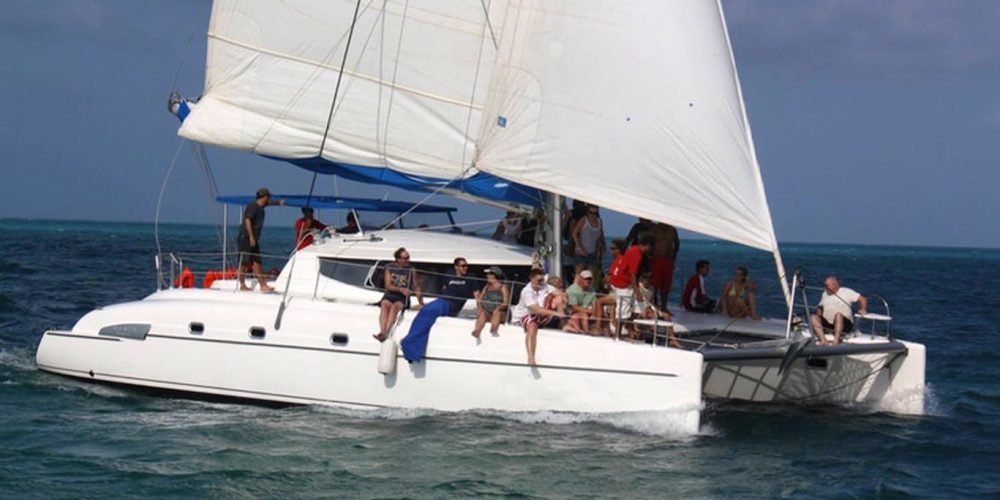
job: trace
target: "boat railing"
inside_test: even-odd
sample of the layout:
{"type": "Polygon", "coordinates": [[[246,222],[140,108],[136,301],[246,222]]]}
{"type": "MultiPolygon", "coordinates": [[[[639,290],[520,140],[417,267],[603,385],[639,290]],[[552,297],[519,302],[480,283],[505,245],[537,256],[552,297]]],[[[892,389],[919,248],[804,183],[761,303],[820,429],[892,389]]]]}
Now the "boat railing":
{"type": "MultiPolygon", "coordinates": [[[[245,256],[229,253],[228,258],[234,262],[219,271],[222,253],[171,252],[157,257],[158,268],[162,275],[160,288],[203,287],[217,280],[232,280],[236,278],[238,269],[246,262],[245,256]],[[188,283],[182,283],[181,278],[185,273],[192,277],[188,283]]],[[[674,327],[673,322],[661,318],[659,310],[654,307],[655,315],[648,319],[634,313],[637,302],[634,297],[629,297],[614,302],[603,315],[604,325],[598,325],[597,330],[604,330],[605,325],[614,340],[649,343],[653,346],[667,345],[668,331],[674,327]]],[[[349,284],[375,292],[384,292],[383,282],[376,275],[391,261],[379,260],[364,263],[345,261],[336,261],[336,265],[355,269],[359,282],[349,284]]],[[[320,280],[325,276],[318,268],[314,276],[296,276],[295,268],[290,268],[282,293],[287,295],[291,283],[308,279],[313,300],[331,300],[318,292],[320,280]]],[[[510,324],[517,299],[515,289],[531,285],[527,282],[503,278],[502,282],[507,288],[508,292],[505,304],[504,323],[510,324]]],[[[713,341],[679,337],[676,339],[687,348],[694,350],[710,345],[713,341]]],[[[414,266],[419,276],[441,280],[455,275],[451,273],[437,272],[414,266]]],[[[465,277],[475,283],[474,290],[482,290],[487,281],[478,271],[465,277]]],[[[427,290],[422,294],[428,299],[438,298],[475,300],[427,290]]],[[[277,262],[288,259],[287,255],[260,255],[265,262],[277,262]]],[[[614,297],[613,293],[595,292],[595,299],[614,297]]],[[[248,269],[245,274],[249,284],[257,280],[248,269]]],[[[272,280],[277,278],[277,268],[272,268],[270,274],[265,271],[272,280]]],[[[562,317],[566,321],[573,313],[568,310],[562,317]]],[[[238,286],[232,286],[232,292],[239,291],[238,286]]],[[[326,279],[336,279],[326,275],[326,279]]]]}
{"type": "MultiPolygon", "coordinates": [[[[154,255],[158,289],[204,286],[216,280],[236,279],[239,269],[247,266],[247,257],[246,253],[200,252],[169,252],[154,255]],[[185,276],[189,277],[189,283],[182,282],[185,276]]],[[[289,260],[287,255],[259,254],[262,261],[262,268],[265,275],[274,278],[283,266],[283,261],[289,260]]],[[[253,279],[252,270],[246,269],[247,279],[253,279]]]]}

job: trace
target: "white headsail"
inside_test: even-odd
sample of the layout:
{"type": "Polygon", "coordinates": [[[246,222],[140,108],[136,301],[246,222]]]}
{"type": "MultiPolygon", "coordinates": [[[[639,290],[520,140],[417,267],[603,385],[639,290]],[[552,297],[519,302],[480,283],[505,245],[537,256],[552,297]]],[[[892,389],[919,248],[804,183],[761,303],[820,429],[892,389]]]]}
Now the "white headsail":
{"type": "Polygon", "coordinates": [[[470,175],[481,112],[495,57],[495,36],[486,20],[488,7],[492,22],[502,22],[503,2],[475,0],[381,0],[255,1],[215,0],[209,33],[206,84],[204,95],[179,131],[182,136],[196,141],[283,159],[319,158],[351,165],[385,167],[406,174],[450,179],[470,175]],[[330,111],[339,76],[341,80],[335,110],[330,111]],[[343,64],[349,34],[353,40],[343,64]]]}
{"type": "Polygon", "coordinates": [[[588,0],[521,0],[509,6],[479,138],[478,167],[503,178],[624,212],[770,251],[776,251],[776,240],[751,138],[721,7],[715,0],[676,0],[651,2],[588,0]]]}

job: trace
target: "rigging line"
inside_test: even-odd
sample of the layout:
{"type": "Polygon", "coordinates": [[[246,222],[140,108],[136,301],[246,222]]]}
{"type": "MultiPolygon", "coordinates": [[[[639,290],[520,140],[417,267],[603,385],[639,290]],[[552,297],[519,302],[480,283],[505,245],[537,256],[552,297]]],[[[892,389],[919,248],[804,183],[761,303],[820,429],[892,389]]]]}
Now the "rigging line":
{"type": "MultiPolygon", "coordinates": [[[[161,259],[162,251],[158,230],[159,224],[160,212],[165,191],[168,181],[176,164],[181,151],[187,139],[180,139],[172,160],[168,168],[162,183],[158,197],[154,219],[154,235],[157,251],[157,259],[161,259]]],[[[164,281],[162,271],[158,266],[157,278],[158,280],[158,287],[162,287],[164,281]]]]}
{"type": "Polygon", "coordinates": [[[495,50],[499,49],[498,48],[498,42],[495,35],[489,15],[489,7],[486,3],[486,0],[480,0],[483,7],[485,19],[485,27],[488,28],[493,44],[495,50]]]}
{"type": "Polygon", "coordinates": [[[347,40],[342,61],[337,80],[333,97],[328,115],[328,119],[324,130],[324,134],[321,143],[321,147],[317,156],[322,158],[334,112],[345,66],[357,20],[358,14],[360,7],[361,0],[357,0],[354,13],[347,40]]]}
{"type": "MultiPolygon", "coordinates": [[[[381,141],[380,133],[381,127],[382,96],[383,92],[382,85],[378,85],[376,108],[376,114],[375,143],[376,151],[384,165],[386,162],[385,146],[381,141]]],[[[385,12],[387,0],[383,0],[380,15],[379,51],[378,72],[378,78],[380,82],[384,80],[383,70],[385,42],[385,20],[386,16],[385,12]]]]}
{"type": "MultiPolygon", "coordinates": [[[[191,142],[191,151],[195,160],[206,180],[206,187],[208,191],[209,203],[210,208],[216,220],[220,210],[215,202],[215,198],[219,195],[218,188],[213,174],[211,168],[205,148],[201,143],[191,142]]],[[[222,227],[217,227],[216,236],[221,246],[223,240],[222,227]]]]}
{"type": "MultiPolygon", "coordinates": [[[[469,107],[463,136],[462,159],[459,166],[465,166],[468,150],[467,144],[469,142],[469,131],[471,123],[476,94],[479,73],[482,65],[483,47],[484,43],[480,42],[475,69],[473,76],[469,102],[469,107]]],[[[484,33],[489,22],[488,12],[484,12],[486,16],[486,21],[482,29],[480,39],[484,33]]],[[[478,150],[478,144],[473,140],[472,147],[478,150]]],[[[484,9],[487,9],[485,3],[483,3],[484,9]]]]}
{"type": "MultiPolygon", "coordinates": [[[[387,144],[389,127],[396,88],[396,84],[398,73],[398,69],[404,31],[406,24],[408,14],[409,0],[405,0],[400,25],[392,73],[392,78],[387,106],[385,126],[383,133],[383,144],[387,144]]],[[[383,158],[382,156],[383,165],[387,166],[387,158],[383,151],[383,158]]]]}
{"type": "Polygon", "coordinates": [[[380,229],[385,230],[389,228],[404,217],[411,213],[417,207],[423,204],[453,183],[454,182],[465,177],[465,174],[473,167],[468,167],[459,174],[459,175],[436,188],[422,199],[416,203],[403,213],[401,213],[380,229]]]}
{"type": "Polygon", "coordinates": [[[318,172],[314,170],[314,174],[311,183],[308,196],[307,197],[306,204],[305,208],[310,208],[311,204],[311,200],[313,195],[314,190],[318,174],[318,172]]]}
{"type": "MultiPolygon", "coordinates": [[[[176,71],[171,87],[171,93],[177,92],[177,87],[180,75],[184,66],[191,47],[194,35],[197,30],[197,26],[192,26],[185,48],[182,54],[181,60],[176,71]]],[[[211,5],[211,2],[206,5],[211,5]]]]}
{"type": "MultiPolygon", "coordinates": [[[[369,81],[363,75],[359,69],[368,50],[368,46],[377,30],[377,22],[373,22],[363,44],[358,52],[362,55],[357,57],[356,61],[351,69],[344,68],[344,74],[356,77],[349,80],[344,88],[345,96],[356,83],[360,81],[369,81]]],[[[340,99],[333,110],[335,116],[348,100],[346,99],[340,99]]],[[[369,10],[374,2],[374,0],[369,0],[365,7],[361,12],[362,17],[369,10]]],[[[380,10],[376,17],[376,21],[385,13],[380,10]]]]}
{"type": "MultiPolygon", "coordinates": [[[[334,69],[332,66],[298,57],[273,51],[243,43],[209,32],[208,37],[236,46],[256,51],[273,56],[314,66],[313,70],[308,77],[303,80],[301,85],[286,103],[280,113],[276,114],[265,132],[260,137],[250,150],[256,152],[263,141],[269,135],[271,131],[288,113],[292,108],[305,94],[312,83],[316,81],[323,69],[334,69]]],[[[346,33],[339,38],[319,61],[325,61],[334,55],[346,37],[346,33]]],[[[366,7],[366,12],[370,3],[366,7]]]]}

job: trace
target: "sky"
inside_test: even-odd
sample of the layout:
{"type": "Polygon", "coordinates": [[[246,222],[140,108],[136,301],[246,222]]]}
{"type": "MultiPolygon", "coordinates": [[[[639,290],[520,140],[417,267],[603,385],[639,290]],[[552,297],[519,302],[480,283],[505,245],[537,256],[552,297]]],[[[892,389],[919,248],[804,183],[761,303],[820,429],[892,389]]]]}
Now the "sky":
{"type": "MultiPolygon", "coordinates": [[[[778,241],[1000,248],[1000,29],[1000,1],[990,0],[722,0],[778,241]]],[[[0,20],[0,115],[0,218],[153,221],[161,185],[178,148],[177,121],[165,108],[174,80],[183,94],[196,97],[202,90],[209,2],[192,0],[6,0],[0,20]]],[[[275,192],[307,192],[312,175],[286,164],[212,148],[208,151],[220,192],[246,195],[265,185],[275,192]]],[[[204,177],[187,149],[183,149],[166,186],[160,219],[169,222],[216,222],[219,212],[207,195],[204,177]]],[[[417,201],[423,195],[320,177],[316,191],[417,201]]],[[[432,203],[460,207],[462,220],[498,218],[499,212],[448,198],[435,198],[432,203]]],[[[623,235],[634,219],[622,214],[605,213],[608,234],[623,235]]],[[[297,210],[273,210],[268,224],[291,224],[297,210]]]]}

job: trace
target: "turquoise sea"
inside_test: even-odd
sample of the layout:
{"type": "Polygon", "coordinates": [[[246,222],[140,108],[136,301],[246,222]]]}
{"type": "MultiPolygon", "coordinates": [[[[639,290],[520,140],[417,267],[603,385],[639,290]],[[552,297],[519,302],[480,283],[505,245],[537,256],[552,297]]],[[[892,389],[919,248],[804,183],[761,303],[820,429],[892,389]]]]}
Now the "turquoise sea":
{"type": "MultiPolygon", "coordinates": [[[[658,415],[599,417],[575,414],[478,412],[446,413],[415,410],[356,411],[317,407],[268,408],[156,397],[141,392],[74,381],[38,371],[34,365],[34,350],[44,329],[70,328],[81,315],[101,305],[141,298],[155,290],[153,226],[144,224],[0,220],[0,498],[214,497],[554,497],[699,498],[710,497],[880,497],[1000,498],[1000,250],[799,244],[782,245],[787,268],[804,270],[816,285],[825,274],[837,274],[847,287],[884,296],[891,302],[895,335],[928,345],[928,413],[922,417],[900,416],[856,408],[707,403],[697,435],[680,434],[658,415]]],[[[770,255],[719,242],[683,241],[674,294],[699,257],[713,261],[709,287],[716,293],[736,265],[745,265],[762,286],[765,312],[781,312],[770,255]]],[[[170,225],[159,228],[164,251],[215,252],[219,244],[215,227],[170,225]]],[[[286,253],[291,245],[291,230],[267,227],[263,239],[264,253],[286,253]]]]}

